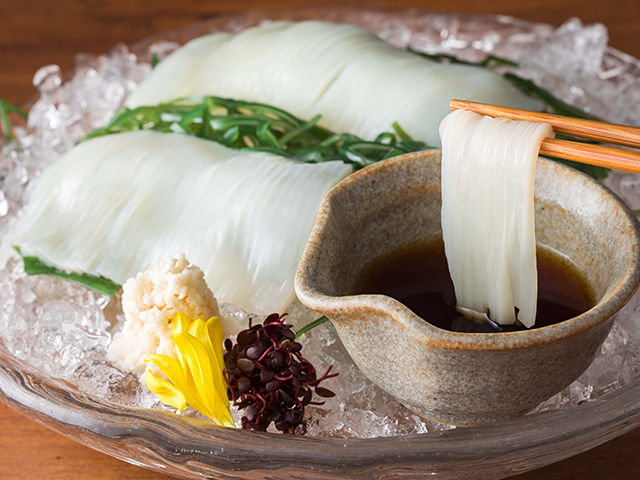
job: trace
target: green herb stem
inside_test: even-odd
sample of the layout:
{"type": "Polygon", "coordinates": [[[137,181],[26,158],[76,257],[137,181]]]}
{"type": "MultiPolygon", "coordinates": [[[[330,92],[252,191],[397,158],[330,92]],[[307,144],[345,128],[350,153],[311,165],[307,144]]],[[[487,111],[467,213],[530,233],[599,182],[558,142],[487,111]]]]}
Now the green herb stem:
{"type": "Polygon", "coordinates": [[[328,321],[328,317],[324,316],[322,316],[316,320],[306,325],[297,331],[294,338],[298,338],[302,335],[322,324],[328,321]]]}
{"type": "Polygon", "coordinates": [[[398,124],[394,124],[395,133],[387,132],[380,135],[373,141],[366,141],[352,134],[337,134],[318,126],[321,116],[317,116],[308,121],[301,120],[285,111],[268,105],[210,96],[185,98],[155,106],[144,106],[131,110],[125,109],[117,113],[108,125],[93,132],[84,139],[134,130],[150,130],[186,134],[217,142],[231,148],[272,153],[305,163],[317,163],[340,160],[358,169],[396,155],[429,149],[425,143],[413,140],[398,124]]]}
{"type": "Polygon", "coordinates": [[[0,127],[4,136],[9,143],[14,139],[13,135],[10,121],[8,116],[8,112],[5,105],[4,101],[0,100],[0,127]]]}
{"type": "Polygon", "coordinates": [[[10,142],[14,139],[11,122],[9,117],[9,113],[11,112],[17,115],[25,121],[28,117],[28,112],[13,104],[5,100],[0,98],[0,129],[6,140],[10,142]]]}
{"type": "Polygon", "coordinates": [[[25,120],[28,118],[28,112],[21,108],[11,103],[4,100],[2,100],[2,101],[7,109],[8,110],[16,114],[25,120]]]}
{"type": "Polygon", "coordinates": [[[471,62],[459,59],[459,58],[452,55],[444,54],[430,54],[414,50],[408,47],[408,51],[439,63],[450,64],[457,64],[482,67],[492,69],[500,67],[518,67],[517,63],[510,60],[492,55],[488,55],[481,62],[471,62]]]}
{"type": "Polygon", "coordinates": [[[409,140],[413,140],[407,132],[396,122],[392,123],[392,127],[397,135],[402,140],[408,141],[409,140]]]}

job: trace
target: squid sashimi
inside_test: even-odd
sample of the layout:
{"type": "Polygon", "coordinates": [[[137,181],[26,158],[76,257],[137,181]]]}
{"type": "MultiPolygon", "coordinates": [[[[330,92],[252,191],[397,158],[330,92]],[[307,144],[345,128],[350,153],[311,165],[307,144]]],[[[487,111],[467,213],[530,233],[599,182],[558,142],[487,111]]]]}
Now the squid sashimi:
{"type": "Polygon", "coordinates": [[[274,22],[247,29],[237,34],[219,33],[204,36],[191,41],[163,60],[129,97],[126,104],[130,108],[161,103],[182,97],[211,95],[265,103],[284,109],[301,118],[310,119],[318,114],[322,115],[319,125],[339,133],[350,133],[369,140],[386,131],[396,122],[414,138],[439,147],[438,125],[449,111],[449,100],[456,98],[531,110],[540,110],[543,104],[524,95],[503,78],[485,69],[466,65],[445,65],[424,58],[414,53],[399,50],[381,40],[369,30],[353,25],[314,21],[296,23],[274,22]]]}
{"type": "Polygon", "coordinates": [[[530,122],[518,122],[503,118],[484,117],[472,112],[458,110],[448,115],[439,127],[443,145],[442,156],[442,224],[446,255],[452,280],[454,284],[458,310],[466,316],[481,321],[487,313],[492,321],[505,325],[514,324],[516,320],[515,306],[518,310],[517,319],[528,328],[535,323],[537,296],[536,246],[534,215],[534,192],[535,170],[540,145],[545,137],[553,137],[554,133],[550,125],[530,122]]]}
{"type": "Polygon", "coordinates": [[[46,170],[36,186],[24,216],[19,222],[14,240],[24,256],[36,256],[44,263],[66,271],[102,276],[119,284],[177,253],[182,253],[203,270],[207,282],[218,298],[254,313],[281,311],[294,299],[293,283],[297,266],[313,224],[322,197],[332,186],[351,173],[352,168],[339,161],[316,164],[304,164],[266,153],[232,150],[214,142],[193,137],[145,131],[138,131],[101,137],[81,143],[46,170]]]}

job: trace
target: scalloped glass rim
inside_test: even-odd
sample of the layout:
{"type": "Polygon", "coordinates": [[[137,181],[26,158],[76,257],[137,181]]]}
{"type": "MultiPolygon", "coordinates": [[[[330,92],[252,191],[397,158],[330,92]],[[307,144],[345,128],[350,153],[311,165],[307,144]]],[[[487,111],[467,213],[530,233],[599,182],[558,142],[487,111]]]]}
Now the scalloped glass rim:
{"type": "MultiPolygon", "coordinates": [[[[124,407],[83,394],[72,385],[50,377],[10,354],[0,340],[0,395],[9,406],[21,413],[85,445],[131,463],[183,478],[290,478],[423,478],[437,476],[444,479],[463,478],[472,475],[476,480],[502,478],[555,462],[597,446],[640,425],[640,379],[590,402],[568,409],[546,412],[507,422],[435,433],[400,437],[351,440],[285,436],[218,427],[162,411],[124,407]]],[[[267,19],[322,19],[357,23],[379,31],[384,22],[395,20],[411,27],[428,16],[464,22],[481,20],[490,25],[509,25],[518,31],[533,32],[540,38],[553,32],[552,27],[501,16],[480,16],[388,8],[349,6],[323,6],[248,12],[244,14],[216,17],[173,31],[153,35],[135,44],[132,51],[143,56],[152,43],[158,40],[185,41],[211,31],[235,31],[267,19]]],[[[640,61],[609,47],[606,55],[640,69],[640,61]]],[[[502,54],[499,45],[495,54],[502,54]]]]}

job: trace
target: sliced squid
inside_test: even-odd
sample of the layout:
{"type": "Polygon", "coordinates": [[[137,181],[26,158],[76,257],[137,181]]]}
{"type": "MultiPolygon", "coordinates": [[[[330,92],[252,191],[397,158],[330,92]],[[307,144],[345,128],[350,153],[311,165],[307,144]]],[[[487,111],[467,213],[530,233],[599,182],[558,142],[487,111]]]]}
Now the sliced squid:
{"type": "Polygon", "coordinates": [[[541,110],[540,102],[524,95],[502,77],[482,68],[464,65],[445,65],[424,58],[414,53],[399,50],[381,40],[369,30],[354,25],[315,21],[297,23],[274,22],[247,29],[237,34],[217,33],[194,39],[163,60],[129,97],[126,104],[130,108],[161,103],[182,97],[211,95],[265,103],[284,109],[303,119],[310,119],[321,113],[320,125],[338,133],[352,133],[370,141],[380,133],[390,131],[395,121],[414,138],[439,147],[438,125],[449,111],[449,100],[456,98],[531,110],[541,110]]]}
{"type": "Polygon", "coordinates": [[[491,320],[502,325],[514,324],[518,320],[527,327],[533,326],[536,315],[537,291],[536,245],[534,217],[534,192],[535,170],[540,145],[545,138],[555,136],[549,124],[513,121],[508,119],[485,117],[469,111],[458,110],[449,114],[439,126],[442,140],[442,225],[446,256],[455,289],[458,310],[466,316],[481,321],[487,314],[491,320]]]}
{"type": "Polygon", "coordinates": [[[351,173],[351,167],[339,161],[316,164],[304,164],[266,153],[232,150],[214,142],[193,137],[145,131],[138,131],[100,137],[81,143],[46,170],[36,186],[24,216],[18,224],[14,242],[25,256],[35,256],[45,263],[66,271],[102,276],[120,284],[177,253],[182,253],[203,270],[207,282],[219,300],[232,303],[250,312],[264,314],[283,310],[294,298],[294,276],[322,197],[332,186],[351,173]]]}

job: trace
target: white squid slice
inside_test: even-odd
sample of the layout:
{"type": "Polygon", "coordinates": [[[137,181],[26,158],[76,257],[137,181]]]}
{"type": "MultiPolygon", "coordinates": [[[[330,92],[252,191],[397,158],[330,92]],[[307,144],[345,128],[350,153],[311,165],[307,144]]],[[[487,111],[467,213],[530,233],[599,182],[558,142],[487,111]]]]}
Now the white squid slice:
{"type": "Polygon", "coordinates": [[[395,121],[414,138],[439,147],[438,125],[449,111],[449,100],[456,98],[531,110],[541,109],[541,103],[524,95],[502,77],[482,68],[463,65],[444,65],[396,48],[382,41],[371,32],[359,26],[315,21],[297,23],[275,22],[247,29],[237,34],[217,33],[192,40],[162,61],[128,98],[126,105],[131,108],[170,101],[180,97],[212,95],[265,103],[284,109],[301,118],[309,119],[321,113],[321,126],[340,133],[346,132],[371,140],[384,131],[390,131],[395,121]]]}
{"type": "Polygon", "coordinates": [[[549,124],[514,121],[502,118],[483,117],[473,112],[459,110],[449,114],[439,126],[443,146],[442,159],[442,224],[446,255],[455,290],[458,310],[466,316],[480,320],[487,314],[494,322],[505,325],[514,324],[517,319],[514,306],[518,308],[517,320],[529,328],[535,323],[537,296],[536,246],[534,216],[534,194],[535,168],[540,145],[545,138],[555,136],[549,124]]]}
{"type": "Polygon", "coordinates": [[[38,257],[45,263],[67,271],[99,275],[120,283],[177,253],[184,253],[191,262],[201,268],[210,287],[221,301],[233,303],[250,312],[264,314],[283,310],[294,298],[293,284],[296,270],[322,198],[329,189],[352,172],[352,168],[339,161],[316,164],[301,164],[270,154],[232,150],[214,142],[186,136],[145,131],[138,131],[101,137],[81,143],[45,171],[35,189],[25,214],[18,224],[14,242],[24,254],[38,257]]]}

